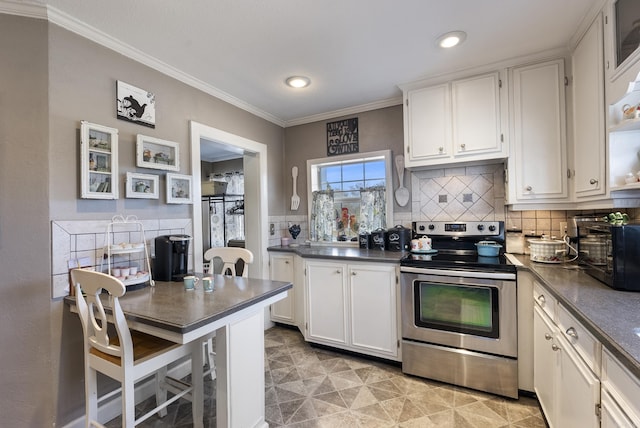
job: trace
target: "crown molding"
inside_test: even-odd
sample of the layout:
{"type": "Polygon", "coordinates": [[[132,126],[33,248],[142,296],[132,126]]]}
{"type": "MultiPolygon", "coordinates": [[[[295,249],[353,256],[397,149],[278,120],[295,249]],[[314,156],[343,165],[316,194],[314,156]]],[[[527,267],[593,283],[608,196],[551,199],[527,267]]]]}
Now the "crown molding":
{"type": "Polygon", "coordinates": [[[318,114],[290,120],[285,122],[285,127],[301,125],[335,118],[364,112],[399,105],[403,104],[402,97],[396,97],[369,103],[318,114]]]}
{"type": "Polygon", "coordinates": [[[45,5],[41,3],[27,2],[6,1],[0,0],[0,13],[40,19],[47,19],[47,9],[45,5]]]}
{"type": "Polygon", "coordinates": [[[8,14],[40,19],[45,19],[49,22],[105,47],[177,80],[234,106],[283,128],[305,124],[402,104],[402,97],[397,97],[365,104],[289,120],[284,120],[256,107],[155,58],[65,13],[54,7],[41,3],[26,1],[14,1],[0,0],[0,13],[8,14]]]}

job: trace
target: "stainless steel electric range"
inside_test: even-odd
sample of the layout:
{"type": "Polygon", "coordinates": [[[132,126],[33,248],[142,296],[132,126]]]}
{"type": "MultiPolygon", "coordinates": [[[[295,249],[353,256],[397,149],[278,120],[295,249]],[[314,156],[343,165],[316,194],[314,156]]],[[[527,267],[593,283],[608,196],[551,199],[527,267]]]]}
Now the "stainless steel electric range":
{"type": "Polygon", "coordinates": [[[472,388],[514,398],[518,398],[516,267],[508,262],[504,255],[505,235],[503,222],[439,222],[413,222],[413,239],[426,236],[432,239],[432,249],[411,253],[401,260],[402,358],[402,368],[405,373],[472,388]],[[481,257],[477,255],[475,243],[488,240],[493,241],[502,246],[497,257],[481,257]]]}

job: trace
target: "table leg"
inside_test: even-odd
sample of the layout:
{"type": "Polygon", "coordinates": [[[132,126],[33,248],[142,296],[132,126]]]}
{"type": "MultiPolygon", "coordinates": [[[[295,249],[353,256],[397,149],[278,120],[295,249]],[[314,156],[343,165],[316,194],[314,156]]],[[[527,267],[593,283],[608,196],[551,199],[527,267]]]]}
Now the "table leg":
{"type": "Polygon", "coordinates": [[[192,349],[192,384],[193,388],[192,393],[192,407],[194,428],[203,428],[204,395],[203,376],[203,345],[201,340],[195,340],[191,343],[192,349]]]}
{"type": "Polygon", "coordinates": [[[268,428],[265,418],[264,348],[264,313],[262,309],[242,320],[228,324],[216,331],[217,403],[217,427],[222,428],[268,428]]]}

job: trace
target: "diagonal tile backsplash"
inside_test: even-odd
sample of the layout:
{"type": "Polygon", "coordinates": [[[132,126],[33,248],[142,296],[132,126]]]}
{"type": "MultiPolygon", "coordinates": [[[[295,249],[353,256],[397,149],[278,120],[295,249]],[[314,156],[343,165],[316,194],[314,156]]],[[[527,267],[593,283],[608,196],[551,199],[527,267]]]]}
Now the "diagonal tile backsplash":
{"type": "Polygon", "coordinates": [[[458,221],[505,220],[503,168],[502,163],[476,166],[438,169],[423,171],[416,171],[412,173],[412,220],[458,221]]]}

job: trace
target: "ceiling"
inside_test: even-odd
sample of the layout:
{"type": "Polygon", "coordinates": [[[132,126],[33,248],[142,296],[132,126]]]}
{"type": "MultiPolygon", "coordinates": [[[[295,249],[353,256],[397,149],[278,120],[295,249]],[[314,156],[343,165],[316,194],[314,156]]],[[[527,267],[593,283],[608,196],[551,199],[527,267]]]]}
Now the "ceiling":
{"type": "Polygon", "coordinates": [[[7,4],[48,6],[49,20],[111,47],[122,46],[123,52],[170,73],[235,105],[285,127],[401,103],[401,93],[397,84],[567,46],[576,29],[595,3],[601,4],[602,0],[415,0],[135,0],[20,0],[9,2],[0,0],[0,13],[7,4]],[[435,46],[436,37],[451,30],[463,30],[469,35],[460,47],[445,51],[435,46]],[[308,88],[297,90],[285,86],[284,81],[289,75],[308,75],[312,83],[308,88]]]}

